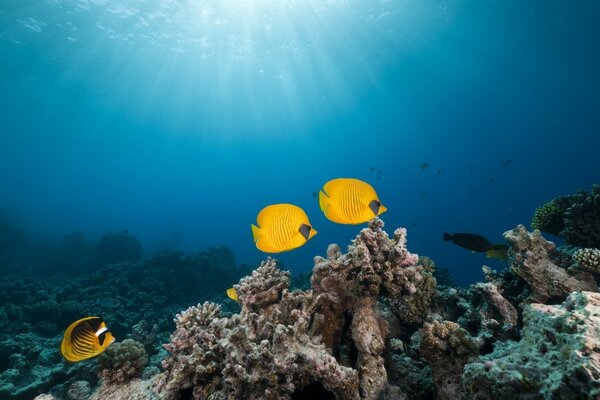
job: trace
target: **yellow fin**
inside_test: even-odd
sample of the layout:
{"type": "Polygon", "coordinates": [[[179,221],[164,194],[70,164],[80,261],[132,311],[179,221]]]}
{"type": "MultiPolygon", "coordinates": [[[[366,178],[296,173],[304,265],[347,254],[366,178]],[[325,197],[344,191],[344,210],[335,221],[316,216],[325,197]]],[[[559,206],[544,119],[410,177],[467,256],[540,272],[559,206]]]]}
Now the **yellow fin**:
{"type": "Polygon", "coordinates": [[[252,233],[253,235],[253,239],[254,243],[256,243],[261,235],[261,228],[258,227],[253,224],[251,224],[252,233]]]}
{"type": "Polygon", "coordinates": [[[325,212],[330,203],[330,200],[328,196],[321,190],[320,192],[319,190],[319,205],[322,212],[325,212]]]}

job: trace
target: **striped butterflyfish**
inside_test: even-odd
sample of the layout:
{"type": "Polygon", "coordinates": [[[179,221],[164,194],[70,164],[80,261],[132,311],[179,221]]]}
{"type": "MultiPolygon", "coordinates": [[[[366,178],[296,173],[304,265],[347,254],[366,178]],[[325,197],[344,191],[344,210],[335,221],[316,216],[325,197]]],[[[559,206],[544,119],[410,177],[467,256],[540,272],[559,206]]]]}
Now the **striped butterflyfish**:
{"type": "Polygon", "coordinates": [[[63,357],[70,362],[77,362],[97,356],[106,350],[115,340],[104,321],[98,317],[92,316],[80,319],[72,323],[66,330],[63,337],[60,350],[63,357]]]}
{"type": "Polygon", "coordinates": [[[290,204],[274,204],[266,207],[261,210],[257,217],[257,225],[251,225],[255,245],[261,251],[269,253],[277,253],[291,250],[299,247],[303,245],[318,232],[310,224],[307,214],[300,207],[290,204]]]}
{"type": "Polygon", "coordinates": [[[342,224],[360,224],[368,221],[378,216],[388,210],[382,205],[374,188],[369,184],[361,180],[350,178],[337,178],[327,182],[319,193],[319,202],[320,208],[328,219],[334,222],[342,224]]]}

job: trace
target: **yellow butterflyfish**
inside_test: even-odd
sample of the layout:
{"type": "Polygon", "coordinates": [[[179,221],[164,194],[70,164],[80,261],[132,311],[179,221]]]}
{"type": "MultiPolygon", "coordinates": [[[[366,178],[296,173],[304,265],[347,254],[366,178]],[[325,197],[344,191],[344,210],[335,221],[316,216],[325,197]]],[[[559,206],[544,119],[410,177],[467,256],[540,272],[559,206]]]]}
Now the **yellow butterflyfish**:
{"type": "Polygon", "coordinates": [[[98,317],[93,316],[80,319],[72,323],[66,330],[63,336],[60,349],[62,356],[67,360],[71,362],[79,362],[97,356],[106,350],[115,340],[104,321],[98,317]]]}
{"type": "Polygon", "coordinates": [[[257,225],[251,225],[255,245],[259,250],[269,253],[277,253],[291,250],[299,247],[303,245],[311,238],[318,233],[311,225],[307,215],[300,207],[290,204],[276,204],[267,206],[260,211],[257,217],[257,225]]]}
{"type": "Polygon", "coordinates": [[[329,220],[342,224],[360,224],[368,221],[384,213],[387,209],[380,201],[376,192],[371,185],[361,180],[350,178],[337,178],[327,182],[319,193],[319,204],[321,209],[329,220]]]}
{"type": "Polygon", "coordinates": [[[232,287],[232,288],[227,289],[226,293],[229,298],[235,301],[238,301],[238,294],[236,289],[232,287]]]}

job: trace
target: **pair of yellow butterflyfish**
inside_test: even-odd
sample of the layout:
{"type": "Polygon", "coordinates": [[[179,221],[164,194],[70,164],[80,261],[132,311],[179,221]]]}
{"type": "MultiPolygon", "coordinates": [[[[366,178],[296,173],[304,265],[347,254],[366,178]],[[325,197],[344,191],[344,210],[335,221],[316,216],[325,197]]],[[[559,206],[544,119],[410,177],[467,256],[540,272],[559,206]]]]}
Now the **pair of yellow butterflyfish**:
{"type": "MultiPolygon", "coordinates": [[[[278,253],[295,249],[303,245],[309,240],[316,235],[317,231],[313,228],[304,210],[296,205],[283,203],[266,206],[260,211],[257,217],[257,225],[251,225],[255,245],[259,250],[269,253],[278,253]]],[[[319,193],[319,205],[326,218],[334,222],[342,224],[360,224],[368,221],[384,213],[387,209],[382,205],[374,188],[369,184],[361,180],[350,178],[337,178],[327,182],[319,193]]],[[[226,291],[228,298],[238,302],[238,294],[236,288],[231,288],[226,291]]]]}
{"type": "MultiPolygon", "coordinates": [[[[303,245],[318,233],[312,226],[307,215],[303,209],[293,204],[275,204],[267,206],[260,211],[257,217],[257,225],[251,225],[255,245],[259,250],[269,253],[278,253],[295,249],[303,245]]],[[[350,178],[337,178],[327,182],[319,193],[319,205],[326,218],[334,222],[342,224],[360,224],[368,221],[380,215],[387,210],[381,203],[375,190],[371,185],[361,180],[350,178]]]]}

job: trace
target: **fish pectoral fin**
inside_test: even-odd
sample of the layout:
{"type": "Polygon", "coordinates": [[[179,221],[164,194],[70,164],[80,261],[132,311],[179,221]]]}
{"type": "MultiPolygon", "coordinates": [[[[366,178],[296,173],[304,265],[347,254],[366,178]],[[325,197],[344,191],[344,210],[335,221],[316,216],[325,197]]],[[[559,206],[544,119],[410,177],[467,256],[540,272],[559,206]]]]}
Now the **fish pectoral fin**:
{"type": "Polygon", "coordinates": [[[251,224],[252,233],[253,235],[253,240],[255,244],[261,236],[261,228],[258,227],[253,224],[251,224]]]}

